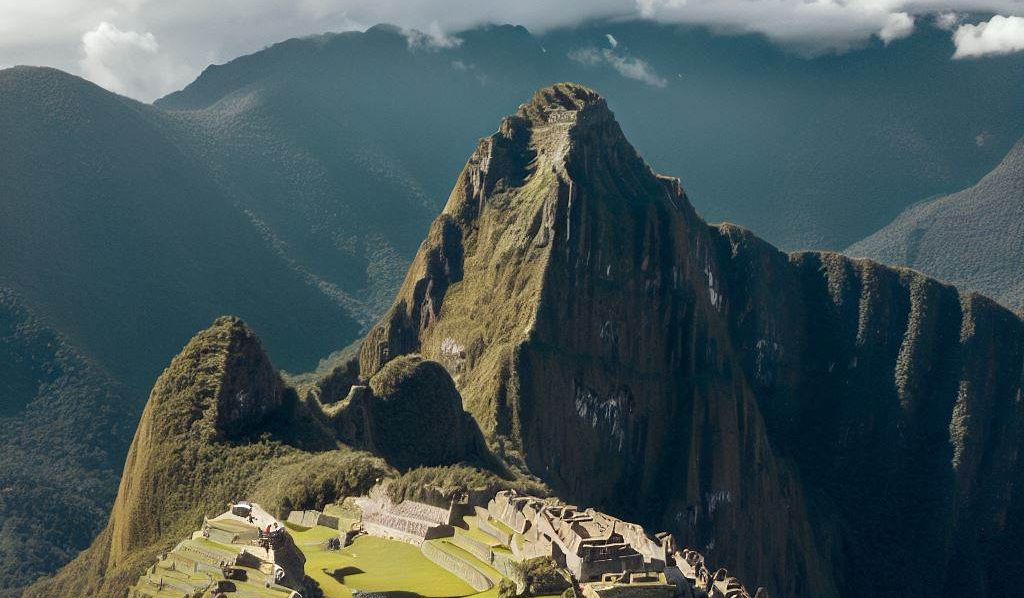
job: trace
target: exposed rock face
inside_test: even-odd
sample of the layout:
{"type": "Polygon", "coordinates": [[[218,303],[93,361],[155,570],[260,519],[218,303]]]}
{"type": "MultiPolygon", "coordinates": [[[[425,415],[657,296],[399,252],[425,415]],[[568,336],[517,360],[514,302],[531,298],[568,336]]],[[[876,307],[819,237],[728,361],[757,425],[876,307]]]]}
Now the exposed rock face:
{"type": "Polygon", "coordinates": [[[1014,484],[1024,473],[1016,455],[1022,440],[1024,324],[997,304],[913,273],[830,254],[784,254],[736,226],[709,227],[696,215],[677,180],[653,174],[626,140],[602,98],[586,88],[565,84],[543,90],[480,143],[411,267],[393,308],[365,339],[360,356],[362,377],[369,378],[394,357],[415,351],[444,365],[493,446],[546,481],[561,496],[655,525],[671,526],[683,545],[692,545],[754,587],[766,585],[774,596],[995,596],[1012,586],[1002,573],[1022,559],[1011,545],[1020,535],[1024,497],[1014,484]]]}
{"type": "Polygon", "coordinates": [[[438,363],[425,360],[418,356],[402,356],[388,362],[369,382],[369,387],[355,386],[346,401],[339,406],[334,418],[341,438],[348,443],[383,456],[393,465],[400,468],[451,464],[483,457],[486,451],[480,431],[472,417],[463,409],[461,397],[447,371],[438,363]]]}

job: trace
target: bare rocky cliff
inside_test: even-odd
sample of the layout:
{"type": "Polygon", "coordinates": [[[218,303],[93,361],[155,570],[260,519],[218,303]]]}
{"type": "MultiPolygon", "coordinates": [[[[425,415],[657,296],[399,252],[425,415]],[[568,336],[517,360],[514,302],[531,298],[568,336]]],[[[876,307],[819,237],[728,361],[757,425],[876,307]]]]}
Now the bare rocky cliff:
{"type": "Polygon", "coordinates": [[[551,485],[559,495],[668,529],[752,586],[765,585],[776,596],[995,596],[1011,587],[1006,564],[1021,564],[1011,540],[1020,537],[1023,497],[1014,483],[1024,475],[1016,455],[1021,444],[1024,326],[1017,317],[985,298],[958,292],[917,273],[827,254],[784,254],[739,227],[706,225],[693,210],[678,180],[653,174],[627,141],[603,99],[587,88],[565,84],[542,90],[479,144],[415,259],[393,308],[366,338],[359,357],[364,379],[396,356],[415,352],[445,365],[494,449],[551,485]]]}

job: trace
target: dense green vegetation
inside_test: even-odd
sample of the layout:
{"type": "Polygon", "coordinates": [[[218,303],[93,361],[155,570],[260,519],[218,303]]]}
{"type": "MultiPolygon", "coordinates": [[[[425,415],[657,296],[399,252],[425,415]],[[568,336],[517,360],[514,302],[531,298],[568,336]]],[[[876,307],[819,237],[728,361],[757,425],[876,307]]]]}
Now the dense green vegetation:
{"type": "Polygon", "coordinates": [[[371,407],[375,448],[397,467],[404,469],[421,465],[440,465],[473,459],[483,463],[488,452],[476,422],[463,409],[462,400],[449,374],[439,363],[422,359],[418,356],[402,356],[390,362],[368,381],[373,397],[371,407]]]}
{"type": "Polygon", "coordinates": [[[323,509],[327,505],[337,502],[348,496],[364,495],[378,479],[394,474],[392,469],[382,460],[363,453],[346,450],[337,450],[318,454],[312,457],[296,459],[292,462],[279,463],[274,469],[268,470],[258,482],[252,495],[253,500],[271,509],[276,516],[283,520],[291,510],[323,509]]]}
{"type": "Polygon", "coordinates": [[[54,571],[88,545],[106,522],[131,429],[137,415],[123,388],[100,368],[83,357],[67,340],[46,326],[11,292],[0,288],[0,429],[5,430],[0,440],[0,596],[17,595],[19,587],[54,571]]]}
{"type": "Polygon", "coordinates": [[[6,142],[0,148],[0,192],[5,216],[0,222],[0,279],[85,352],[133,390],[139,409],[157,374],[193,333],[224,312],[244,316],[261,332],[286,369],[307,370],[322,356],[353,341],[359,326],[337,298],[325,293],[263,237],[264,232],[200,156],[185,150],[173,120],[157,109],[111,94],[90,83],[55,70],[18,67],[0,72],[0,129],[6,142]]]}
{"type": "Polygon", "coordinates": [[[565,573],[551,557],[537,557],[518,564],[526,587],[522,593],[518,592],[515,584],[506,579],[499,586],[498,598],[523,598],[556,594],[570,589],[570,584],[565,573]]]}
{"type": "Polygon", "coordinates": [[[844,251],[849,255],[869,258],[888,264],[908,266],[956,285],[966,291],[975,291],[996,299],[1024,314],[1024,209],[1024,141],[1019,141],[997,167],[973,186],[953,194],[919,203],[909,208],[888,225],[844,251]]]}
{"type": "Polygon", "coordinates": [[[440,467],[424,467],[409,470],[401,475],[389,485],[388,491],[393,501],[398,502],[407,499],[447,507],[452,499],[465,495],[478,499],[490,497],[500,490],[515,489],[526,494],[537,496],[545,496],[550,492],[542,483],[520,478],[508,479],[486,470],[466,465],[455,465],[440,467]]]}

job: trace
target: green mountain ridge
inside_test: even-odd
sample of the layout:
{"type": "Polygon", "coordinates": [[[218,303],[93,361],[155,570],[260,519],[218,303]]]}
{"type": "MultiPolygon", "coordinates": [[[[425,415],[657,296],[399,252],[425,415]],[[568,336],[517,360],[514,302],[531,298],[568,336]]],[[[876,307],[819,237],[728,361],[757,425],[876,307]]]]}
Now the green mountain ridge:
{"type": "Polygon", "coordinates": [[[0,72],[0,127],[5,133],[0,185],[4,214],[0,230],[5,239],[0,280],[17,291],[87,353],[134,389],[147,387],[163,361],[197,328],[226,309],[248,316],[296,364],[308,364],[352,338],[359,328],[336,301],[310,285],[263,241],[250,219],[218,186],[209,170],[180,147],[174,124],[160,111],[105,91],[95,85],[51,69],[14,68],[0,72]],[[311,347],[308,340],[315,330],[322,341],[311,347]]]}
{"type": "Polygon", "coordinates": [[[910,207],[884,228],[844,250],[848,255],[865,257],[886,263],[911,267],[956,285],[966,290],[979,292],[994,298],[1020,313],[1024,313],[1024,257],[1024,139],[1017,142],[1001,163],[974,186],[946,196],[928,200],[910,207]]]}
{"type": "MultiPolygon", "coordinates": [[[[313,398],[301,397],[279,377],[252,331],[237,318],[223,317],[195,336],[169,366],[155,385],[130,450],[108,524],[89,548],[52,578],[44,580],[26,591],[24,596],[122,596],[154,558],[190,534],[202,517],[223,510],[224,504],[243,496],[253,498],[282,518],[289,510],[317,508],[347,496],[365,494],[381,477],[395,477],[399,473],[383,460],[338,442],[331,418],[313,398]]],[[[409,402],[402,389],[436,381],[438,372],[416,367],[387,375],[382,382],[369,381],[383,402],[409,402]]],[[[512,483],[476,469],[414,469],[419,496],[433,484],[423,484],[421,479],[461,478],[505,488],[512,483]]],[[[449,426],[444,413],[422,413],[419,423],[441,430],[449,426]]],[[[457,463],[463,455],[449,453],[447,465],[457,463]]],[[[414,467],[425,462],[404,460],[403,467],[414,467]]],[[[374,446],[389,452],[383,441],[374,446]]],[[[398,436],[381,441],[409,440],[398,436]]]]}

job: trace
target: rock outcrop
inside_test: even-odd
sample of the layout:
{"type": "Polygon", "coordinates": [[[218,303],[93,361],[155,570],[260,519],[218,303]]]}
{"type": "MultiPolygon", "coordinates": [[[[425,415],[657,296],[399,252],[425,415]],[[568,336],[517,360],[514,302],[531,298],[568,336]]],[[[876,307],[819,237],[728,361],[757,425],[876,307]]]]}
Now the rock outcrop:
{"type": "Polygon", "coordinates": [[[627,141],[603,99],[586,88],[564,83],[540,91],[477,147],[414,261],[393,307],[365,339],[360,356],[361,376],[368,380],[395,357],[415,352],[444,365],[494,449],[551,485],[558,495],[675,532],[681,545],[693,546],[752,586],[765,585],[773,596],[996,596],[1012,587],[1002,572],[1022,562],[1012,540],[1021,536],[1024,497],[1015,483],[1024,473],[1017,454],[1022,442],[1024,323],[987,298],[966,294],[911,271],[820,253],[784,254],[746,231],[730,225],[709,226],[694,212],[678,180],[654,174],[627,141]]]}
{"type": "Polygon", "coordinates": [[[449,374],[440,364],[414,356],[402,356],[388,362],[370,380],[368,386],[354,386],[346,400],[335,408],[332,417],[341,439],[349,444],[383,456],[389,463],[402,469],[419,466],[435,466],[482,459],[488,454],[479,429],[472,417],[463,409],[462,400],[449,374]]]}

